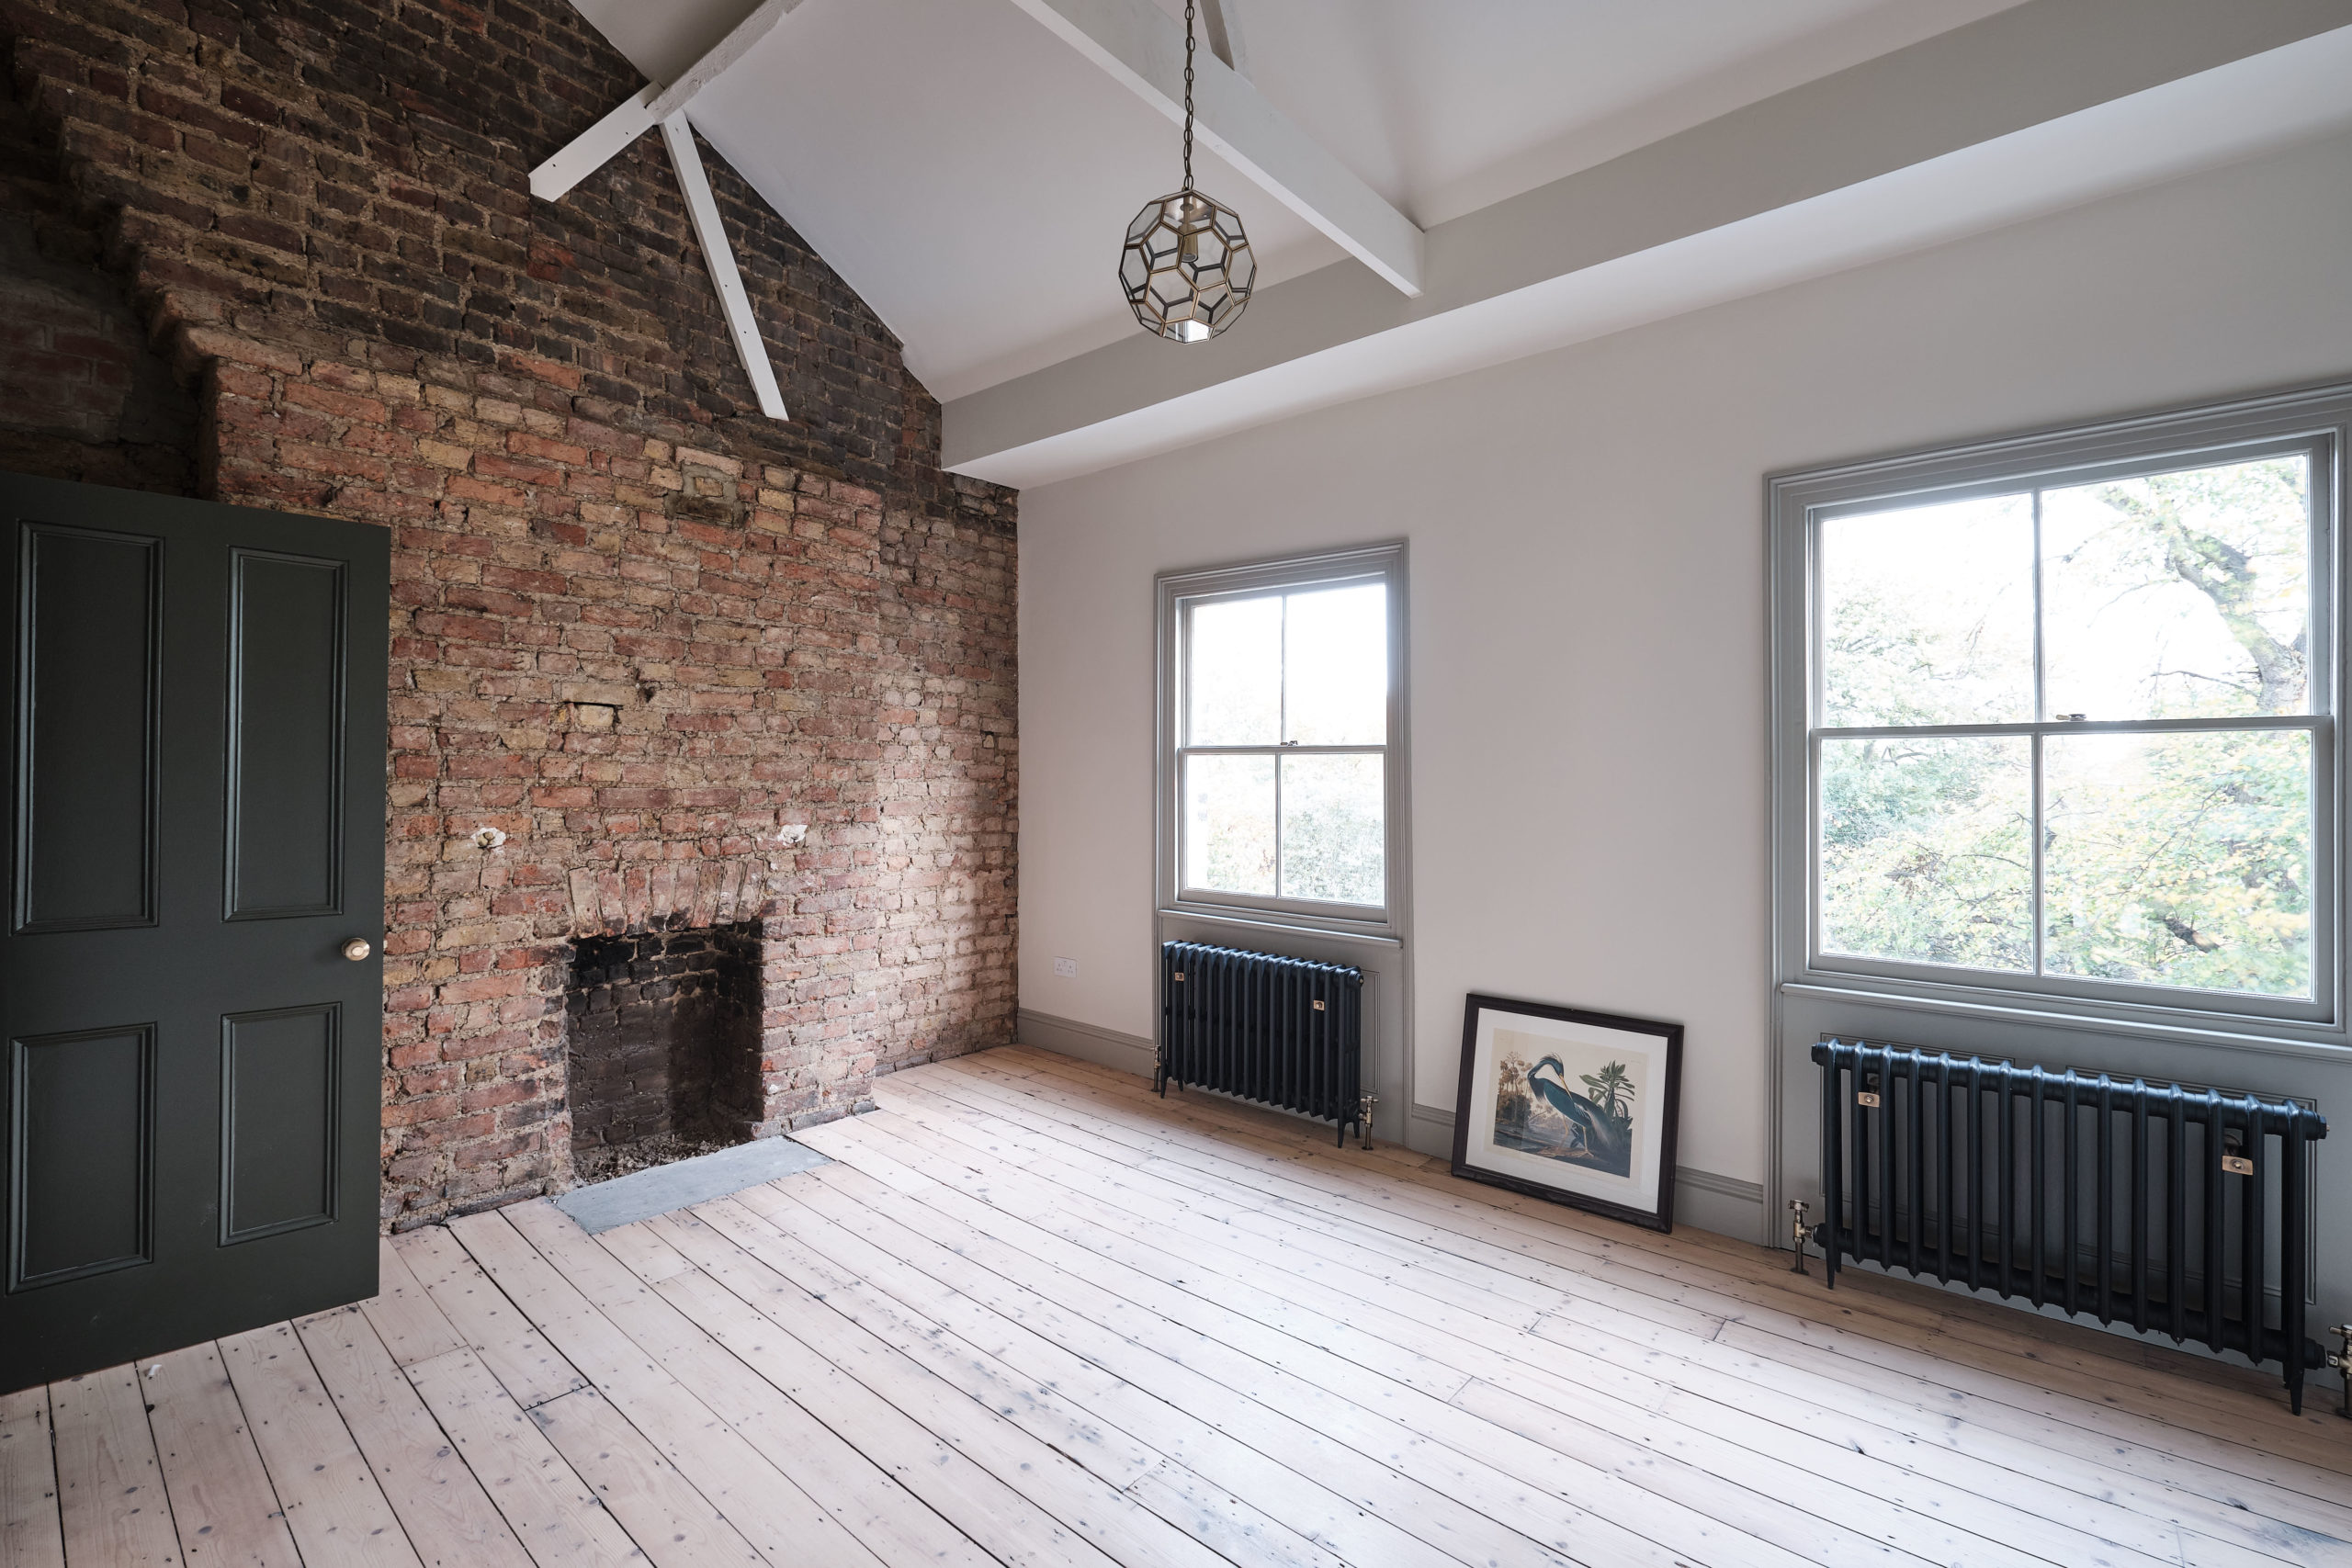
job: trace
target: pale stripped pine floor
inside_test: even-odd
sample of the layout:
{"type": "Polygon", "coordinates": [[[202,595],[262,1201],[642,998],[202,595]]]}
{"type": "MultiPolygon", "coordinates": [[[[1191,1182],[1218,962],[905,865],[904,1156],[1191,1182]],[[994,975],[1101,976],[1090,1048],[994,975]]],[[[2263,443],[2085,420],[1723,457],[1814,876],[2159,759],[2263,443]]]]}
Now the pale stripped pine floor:
{"type": "Polygon", "coordinates": [[[384,1294],[356,1307],[0,1400],[0,1568],[147,1564],[763,1565],[767,1568],[1106,1568],[1109,1563],[1255,1568],[1987,1563],[2352,1565],[2352,1421],[2288,1415],[2274,1384],[1915,1288],[1792,1279],[1783,1256],[1691,1232],[1663,1239],[1467,1184],[1403,1151],[1333,1151],[1325,1134],[1199,1097],[1152,1100],[1138,1079],[1015,1048],[888,1077],[876,1112],[807,1135],[840,1163],[592,1239],[544,1201],[399,1237],[387,1247],[384,1294]]]}

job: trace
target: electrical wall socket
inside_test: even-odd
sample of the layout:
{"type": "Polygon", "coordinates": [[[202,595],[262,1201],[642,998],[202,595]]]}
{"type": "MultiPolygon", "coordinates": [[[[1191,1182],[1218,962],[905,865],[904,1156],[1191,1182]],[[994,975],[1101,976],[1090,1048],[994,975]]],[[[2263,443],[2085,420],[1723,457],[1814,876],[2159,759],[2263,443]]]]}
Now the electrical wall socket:
{"type": "Polygon", "coordinates": [[[1057,977],[1076,977],[1078,974],[1078,964],[1074,959],[1066,957],[1056,957],[1054,961],[1054,972],[1057,977]]]}

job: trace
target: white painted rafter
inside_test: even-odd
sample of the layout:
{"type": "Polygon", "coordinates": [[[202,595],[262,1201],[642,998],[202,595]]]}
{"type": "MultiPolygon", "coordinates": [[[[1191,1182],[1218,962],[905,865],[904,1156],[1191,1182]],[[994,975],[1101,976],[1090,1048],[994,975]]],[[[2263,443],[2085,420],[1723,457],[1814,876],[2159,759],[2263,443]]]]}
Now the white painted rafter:
{"type": "MultiPolygon", "coordinates": [[[[1409,298],[1421,294],[1423,232],[1343,164],[1289,120],[1214,50],[1195,60],[1195,137],[1254,184],[1337,243],[1409,298]]],[[[1160,112],[1180,122],[1183,113],[1183,34],[1182,26],[1148,0],[1012,0],[1012,4],[1160,112]]],[[[1221,35],[1231,44],[1230,17],[1220,14],[1211,42],[1221,35]]]]}
{"type": "Polygon", "coordinates": [[[788,417],[775,372],[752,310],[684,109],[679,109],[659,122],[672,158],[695,233],[703,251],[734,343],[764,415],[782,421],[788,417]]]}
{"type": "Polygon", "coordinates": [[[687,103],[742,57],[804,0],[763,0],[751,13],[667,86],[650,83],[531,172],[529,183],[534,197],[554,202],[628,147],[648,130],[660,126],[734,344],[764,415],[782,421],[788,417],[770,357],[761,337],[685,115],[687,103]]]}
{"type": "Polygon", "coordinates": [[[1201,0],[1201,16],[1207,42],[1216,57],[1245,80],[1250,76],[1250,62],[1241,23],[1238,13],[1238,0],[1201,0]]]}
{"type": "Polygon", "coordinates": [[[650,110],[663,90],[657,85],[649,85],[598,120],[594,125],[532,171],[529,180],[532,196],[543,200],[557,201],[586,177],[623,151],[660,120],[650,110]]]}
{"type": "Polygon", "coordinates": [[[748,52],[804,0],[763,0],[740,23],[668,85],[650,85],[623,102],[591,128],[533,170],[529,179],[532,194],[541,199],[555,201],[631,144],[639,135],[684,109],[696,95],[748,52]]]}

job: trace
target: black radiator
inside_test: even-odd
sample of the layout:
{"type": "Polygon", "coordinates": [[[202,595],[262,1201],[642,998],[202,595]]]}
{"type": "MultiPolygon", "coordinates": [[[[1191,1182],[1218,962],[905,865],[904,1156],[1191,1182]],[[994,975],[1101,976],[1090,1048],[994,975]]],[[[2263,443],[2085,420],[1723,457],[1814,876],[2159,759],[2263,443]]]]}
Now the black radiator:
{"type": "Polygon", "coordinates": [[[1204,1088],[1337,1123],[1342,1146],[1351,1126],[1368,1145],[1370,1134],[1361,1081],[1362,969],[1223,947],[1172,942],[1163,943],[1161,962],[1162,1026],[1155,1088],[1164,1096],[1168,1083],[1204,1088]]]}
{"type": "Polygon", "coordinates": [[[2306,1218],[2311,1145],[2327,1132],[2321,1114],[2292,1103],[1884,1045],[1826,1041],[1812,1049],[1822,1070],[1824,1224],[1815,1229],[1833,1284],[1840,1258],[1850,1258],[2032,1302],[2281,1365],[2292,1405],[2300,1412],[2306,1371],[2323,1364],[2323,1348],[2304,1336],[2309,1265],[2306,1218]],[[2265,1277],[2277,1260],[2277,1312],[2270,1311],[2265,1277]]]}

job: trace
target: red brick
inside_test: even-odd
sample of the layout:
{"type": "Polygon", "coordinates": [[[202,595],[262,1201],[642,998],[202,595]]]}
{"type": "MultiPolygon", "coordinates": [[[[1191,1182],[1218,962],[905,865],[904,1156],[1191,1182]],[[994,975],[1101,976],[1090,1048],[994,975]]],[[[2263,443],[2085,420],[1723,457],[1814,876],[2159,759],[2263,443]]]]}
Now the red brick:
{"type": "Polygon", "coordinates": [[[381,400],[340,390],[313,382],[291,383],[286,388],[285,398],[288,402],[299,406],[317,409],[340,418],[380,425],[389,422],[389,411],[381,400]]]}

